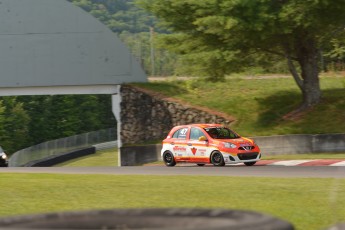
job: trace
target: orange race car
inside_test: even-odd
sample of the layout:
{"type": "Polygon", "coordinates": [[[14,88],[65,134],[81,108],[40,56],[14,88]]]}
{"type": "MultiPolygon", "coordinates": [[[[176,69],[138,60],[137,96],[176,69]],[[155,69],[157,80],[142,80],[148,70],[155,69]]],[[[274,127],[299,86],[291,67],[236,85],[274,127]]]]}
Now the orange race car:
{"type": "Polygon", "coordinates": [[[208,163],[211,163],[216,166],[223,166],[227,164],[243,163],[248,166],[254,165],[261,157],[259,146],[252,140],[248,138],[242,137],[230,129],[219,124],[191,124],[189,125],[183,125],[172,128],[167,137],[163,141],[161,153],[162,158],[166,166],[175,166],[176,163],[183,162],[195,163],[199,166],[203,166],[208,163]]]}

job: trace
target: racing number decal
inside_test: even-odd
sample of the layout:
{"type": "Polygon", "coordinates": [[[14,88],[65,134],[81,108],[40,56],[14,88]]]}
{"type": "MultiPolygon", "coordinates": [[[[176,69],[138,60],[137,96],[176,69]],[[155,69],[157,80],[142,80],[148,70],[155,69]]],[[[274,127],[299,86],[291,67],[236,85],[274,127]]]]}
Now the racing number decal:
{"type": "Polygon", "coordinates": [[[175,145],[172,150],[173,150],[174,155],[180,157],[185,157],[187,153],[187,147],[185,146],[185,142],[188,130],[188,128],[183,128],[177,131],[178,135],[174,138],[178,138],[175,141],[175,145]]]}
{"type": "Polygon", "coordinates": [[[187,135],[188,128],[183,128],[185,129],[181,129],[179,133],[178,138],[185,139],[186,137],[186,133],[187,135]]]}

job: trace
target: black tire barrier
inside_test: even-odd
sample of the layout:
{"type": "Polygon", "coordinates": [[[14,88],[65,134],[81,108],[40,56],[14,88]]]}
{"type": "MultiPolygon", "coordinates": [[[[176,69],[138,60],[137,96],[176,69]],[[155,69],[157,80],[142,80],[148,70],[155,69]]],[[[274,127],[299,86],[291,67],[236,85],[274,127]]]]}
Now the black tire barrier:
{"type": "Polygon", "coordinates": [[[53,213],[3,218],[0,218],[0,229],[4,230],[15,229],[114,229],[148,229],[182,230],[186,229],[191,230],[195,229],[202,230],[283,230],[293,230],[294,228],[290,223],[268,215],[250,211],[215,209],[187,209],[173,208],[171,209],[125,209],[103,210],[95,210],[80,212],[75,212],[53,213]]]}
{"type": "Polygon", "coordinates": [[[87,148],[79,149],[69,152],[61,154],[50,156],[46,158],[34,161],[29,162],[26,164],[22,166],[24,167],[48,167],[74,159],[92,154],[94,154],[96,151],[95,147],[89,147],[87,148]]]}

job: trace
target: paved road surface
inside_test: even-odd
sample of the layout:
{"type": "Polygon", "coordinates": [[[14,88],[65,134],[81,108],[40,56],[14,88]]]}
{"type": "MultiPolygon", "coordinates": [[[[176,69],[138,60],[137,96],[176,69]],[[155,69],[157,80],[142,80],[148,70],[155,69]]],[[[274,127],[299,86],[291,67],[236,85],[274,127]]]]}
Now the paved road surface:
{"type": "Polygon", "coordinates": [[[97,174],[120,175],[186,175],[221,176],[227,176],[260,177],[288,177],[311,178],[345,178],[345,167],[341,166],[281,166],[277,165],[273,166],[260,165],[256,166],[242,166],[242,165],[218,167],[208,166],[200,167],[192,165],[184,165],[175,167],[157,166],[137,166],[115,167],[18,167],[0,168],[0,173],[50,173],[73,174],[97,174]]]}

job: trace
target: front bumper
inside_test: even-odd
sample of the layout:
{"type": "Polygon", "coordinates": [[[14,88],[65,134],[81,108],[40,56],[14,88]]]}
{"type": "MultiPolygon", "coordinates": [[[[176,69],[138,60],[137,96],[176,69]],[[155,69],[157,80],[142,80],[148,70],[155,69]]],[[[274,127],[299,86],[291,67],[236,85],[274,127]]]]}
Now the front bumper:
{"type": "Polygon", "coordinates": [[[249,162],[254,162],[259,161],[261,157],[261,153],[257,152],[245,152],[247,153],[230,154],[226,153],[222,153],[223,155],[224,160],[226,164],[233,164],[249,162]]]}
{"type": "Polygon", "coordinates": [[[8,167],[8,161],[6,160],[0,159],[0,167],[8,167]]]}

